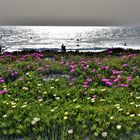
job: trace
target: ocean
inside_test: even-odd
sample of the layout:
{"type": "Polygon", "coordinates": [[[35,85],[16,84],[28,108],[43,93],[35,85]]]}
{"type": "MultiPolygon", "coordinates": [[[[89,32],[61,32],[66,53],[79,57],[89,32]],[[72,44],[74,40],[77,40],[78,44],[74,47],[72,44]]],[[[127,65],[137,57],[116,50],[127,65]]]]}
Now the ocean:
{"type": "Polygon", "coordinates": [[[0,44],[6,47],[8,52],[24,49],[30,48],[35,49],[60,49],[62,44],[64,44],[65,45],[67,50],[73,50],[77,49],[85,51],[100,51],[109,48],[119,48],[117,47],[125,48],[140,49],[140,26],[0,26],[0,44]],[[126,42],[126,46],[124,45],[126,42]]]}

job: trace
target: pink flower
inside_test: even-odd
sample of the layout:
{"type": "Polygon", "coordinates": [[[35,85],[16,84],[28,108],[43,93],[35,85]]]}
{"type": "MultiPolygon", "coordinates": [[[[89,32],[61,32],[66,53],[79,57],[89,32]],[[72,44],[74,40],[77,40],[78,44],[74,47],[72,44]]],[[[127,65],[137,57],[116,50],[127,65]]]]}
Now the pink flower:
{"type": "Polygon", "coordinates": [[[84,85],[88,85],[88,82],[84,82],[84,85]]]}
{"type": "Polygon", "coordinates": [[[4,89],[1,91],[0,90],[0,94],[4,94],[8,91],[4,89]]]}
{"type": "Polygon", "coordinates": [[[75,69],[72,69],[71,71],[72,73],[75,72],[75,69]]]}
{"type": "Polygon", "coordinates": [[[95,72],[96,70],[97,69],[93,69],[92,72],[95,72]]]}
{"type": "Polygon", "coordinates": [[[21,81],[24,79],[20,77],[18,80],[21,81]]]}
{"type": "Polygon", "coordinates": [[[110,76],[111,79],[114,79],[116,77],[114,76],[110,76]]]}
{"type": "Polygon", "coordinates": [[[50,67],[50,65],[46,65],[43,67],[48,68],[50,67]]]}
{"type": "Polygon", "coordinates": [[[104,78],[103,77],[102,82],[108,82],[110,80],[105,78],[104,78]]]}
{"type": "Polygon", "coordinates": [[[96,99],[97,95],[96,94],[91,97],[94,99],[96,99]]]}
{"type": "Polygon", "coordinates": [[[127,64],[122,64],[123,67],[127,66],[127,64]]]}
{"type": "Polygon", "coordinates": [[[112,86],[114,84],[111,82],[106,82],[105,84],[109,86],[112,86]]]}
{"type": "Polygon", "coordinates": [[[39,71],[44,70],[44,67],[40,67],[36,69],[39,71]]]}
{"type": "Polygon", "coordinates": [[[92,79],[91,78],[87,78],[86,81],[88,82],[92,82],[92,79]]]}
{"type": "Polygon", "coordinates": [[[131,81],[133,79],[130,77],[131,76],[127,77],[127,81],[131,81]]]}
{"type": "Polygon", "coordinates": [[[126,84],[120,84],[120,87],[128,87],[130,85],[126,84]]]}
{"type": "Polygon", "coordinates": [[[64,61],[61,61],[60,64],[64,64],[64,61]]]}
{"type": "Polygon", "coordinates": [[[6,81],[4,79],[0,79],[0,83],[2,83],[6,81]]]}
{"type": "Polygon", "coordinates": [[[119,78],[115,78],[117,79],[113,80],[114,83],[119,82],[120,79],[119,78]]]}
{"type": "Polygon", "coordinates": [[[87,91],[84,91],[85,96],[87,93],[87,91]]]}
{"type": "Polygon", "coordinates": [[[88,85],[83,85],[84,88],[88,87],[86,86],[88,85]]]}

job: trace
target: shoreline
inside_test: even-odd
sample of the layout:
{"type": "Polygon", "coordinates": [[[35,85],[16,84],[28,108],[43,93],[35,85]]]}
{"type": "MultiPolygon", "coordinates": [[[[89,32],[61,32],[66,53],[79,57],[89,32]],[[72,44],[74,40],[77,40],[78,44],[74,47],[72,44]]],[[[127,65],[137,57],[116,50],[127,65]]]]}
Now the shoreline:
{"type": "Polygon", "coordinates": [[[91,54],[98,53],[107,53],[111,51],[112,53],[119,52],[125,52],[123,51],[127,52],[140,53],[140,49],[136,49],[124,48],[110,48],[99,50],[94,50],[90,51],[90,49],[74,49],[66,50],[66,52],[61,52],[61,49],[50,49],[52,48],[46,49],[47,48],[38,49],[34,48],[33,50],[33,48],[29,49],[31,48],[28,48],[20,50],[9,52],[10,51],[5,51],[0,54],[6,54],[8,53],[13,54],[17,53],[15,54],[19,54],[21,53],[22,55],[22,52],[30,52],[28,53],[33,52],[48,52],[52,53],[50,52],[55,53],[53,52],[58,53],[74,53],[79,54],[77,53],[82,54],[86,54],[93,53],[91,54]]]}

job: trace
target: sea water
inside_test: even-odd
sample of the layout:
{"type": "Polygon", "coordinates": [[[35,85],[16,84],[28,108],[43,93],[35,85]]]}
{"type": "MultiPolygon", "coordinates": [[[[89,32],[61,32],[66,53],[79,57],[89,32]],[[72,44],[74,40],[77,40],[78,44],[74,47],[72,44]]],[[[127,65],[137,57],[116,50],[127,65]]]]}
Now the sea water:
{"type": "Polygon", "coordinates": [[[0,26],[0,44],[7,47],[7,51],[14,51],[28,48],[37,49],[61,49],[61,45],[63,44],[65,45],[67,50],[73,50],[77,49],[85,51],[101,51],[107,48],[117,48],[119,47],[124,48],[128,48],[139,49],[140,47],[140,26],[124,26],[126,27],[120,26],[0,26]],[[124,45],[126,42],[126,46],[124,45]]]}

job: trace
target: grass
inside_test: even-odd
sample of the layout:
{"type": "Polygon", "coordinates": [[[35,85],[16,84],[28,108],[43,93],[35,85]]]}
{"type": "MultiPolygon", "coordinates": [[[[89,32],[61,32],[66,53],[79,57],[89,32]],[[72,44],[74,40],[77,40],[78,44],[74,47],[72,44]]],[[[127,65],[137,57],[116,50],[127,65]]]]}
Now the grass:
{"type": "Polygon", "coordinates": [[[17,139],[22,138],[27,139],[35,139],[39,140],[46,139],[52,140],[91,139],[108,139],[106,140],[115,139],[139,140],[140,136],[140,64],[140,51],[116,49],[98,53],[75,53],[73,52],[63,53],[44,51],[40,52],[36,51],[32,51],[16,53],[5,53],[0,56],[0,133],[0,139],[17,139]],[[53,74],[59,74],[60,77],[54,77],[47,81],[43,81],[43,76],[49,76],[53,74]],[[55,61],[46,61],[47,57],[55,58],[55,61]],[[69,78],[62,76],[61,75],[69,76],[69,78]]]}

